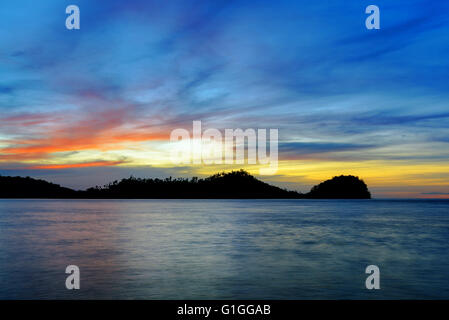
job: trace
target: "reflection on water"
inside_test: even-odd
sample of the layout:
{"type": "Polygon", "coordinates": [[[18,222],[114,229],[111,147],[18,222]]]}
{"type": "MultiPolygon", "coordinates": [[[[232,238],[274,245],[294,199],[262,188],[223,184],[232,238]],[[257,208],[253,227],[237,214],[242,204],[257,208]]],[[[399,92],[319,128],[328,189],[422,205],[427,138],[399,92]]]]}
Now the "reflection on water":
{"type": "Polygon", "coordinates": [[[72,299],[272,299],[330,299],[449,298],[449,201],[395,200],[197,200],[0,200],[0,299],[47,299],[51,298],[72,299]],[[81,290],[71,291],[65,289],[65,267],[71,263],[81,268],[81,290]],[[381,273],[381,290],[365,290],[365,267],[371,264],[379,265],[381,273]]]}

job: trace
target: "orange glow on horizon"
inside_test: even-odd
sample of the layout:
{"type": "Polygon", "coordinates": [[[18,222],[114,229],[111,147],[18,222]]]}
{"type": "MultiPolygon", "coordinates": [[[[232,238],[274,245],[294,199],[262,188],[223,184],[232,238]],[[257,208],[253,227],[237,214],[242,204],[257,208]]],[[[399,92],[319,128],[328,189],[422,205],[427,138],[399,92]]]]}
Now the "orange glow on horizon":
{"type": "Polygon", "coordinates": [[[28,169],[57,169],[78,168],[92,167],[109,166],[114,166],[123,163],[123,161],[99,161],[95,162],[81,163],[74,164],[70,164],[50,165],[43,165],[35,166],[27,168],[28,169]]]}

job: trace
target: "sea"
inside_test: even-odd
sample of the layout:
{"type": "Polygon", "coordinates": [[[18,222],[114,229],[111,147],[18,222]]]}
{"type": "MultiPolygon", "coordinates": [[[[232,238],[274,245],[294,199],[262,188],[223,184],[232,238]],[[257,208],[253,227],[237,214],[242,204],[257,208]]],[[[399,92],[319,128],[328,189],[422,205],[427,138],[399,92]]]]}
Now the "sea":
{"type": "Polygon", "coordinates": [[[58,200],[0,199],[0,299],[281,299],[449,299],[449,200],[374,199],[370,200],[309,200],[301,199],[279,200],[58,200]],[[366,282],[371,273],[366,273],[367,266],[378,266],[379,289],[368,289],[366,282]],[[79,289],[67,289],[66,278],[73,276],[67,266],[76,266],[79,271],[79,289]]]}

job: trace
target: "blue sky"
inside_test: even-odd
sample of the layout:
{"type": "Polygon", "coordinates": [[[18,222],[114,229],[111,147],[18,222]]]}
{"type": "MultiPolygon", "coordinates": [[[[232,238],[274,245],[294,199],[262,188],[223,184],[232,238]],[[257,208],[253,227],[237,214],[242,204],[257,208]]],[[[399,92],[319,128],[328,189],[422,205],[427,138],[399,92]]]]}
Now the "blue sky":
{"type": "Polygon", "coordinates": [[[207,126],[218,128],[279,128],[280,174],[263,180],[305,191],[323,178],[342,173],[362,175],[378,196],[417,196],[449,192],[449,167],[446,163],[449,153],[449,110],[448,101],[449,3],[442,1],[149,1],[2,1],[0,7],[0,173],[6,175],[26,175],[43,178],[76,188],[105,183],[109,180],[129,176],[205,175],[227,167],[202,168],[173,166],[163,159],[162,148],[173,128],[191,128],[192,120],[200,120],[207,126]],[[65,7],[71,4],[77,4],[81,11],[81,30],[65,29],[65,7]],[[365,7],[371,4],[379,5],[381,16],[381,30],[365,29],[365,7]]]}

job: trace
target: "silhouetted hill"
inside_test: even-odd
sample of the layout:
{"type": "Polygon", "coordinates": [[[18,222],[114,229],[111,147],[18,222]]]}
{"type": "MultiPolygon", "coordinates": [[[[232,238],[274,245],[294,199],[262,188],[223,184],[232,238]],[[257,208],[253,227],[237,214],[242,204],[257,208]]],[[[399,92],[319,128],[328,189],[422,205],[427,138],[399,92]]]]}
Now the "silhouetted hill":
{"type": "Polygon", "coordinates": [[[245,171],[241,170],[228,173],[219,173],[204,179],[195,178],[187,179],[179,178],[175,179],[171,178],[163,179],[144,179],[131,177],[120,181],[115,181],[103,187],[91,188],[85,191],[85,196],[91,198],[218,198],[297,198],[301,195],[294,191],[288,191],[268,184],[257,179],[245,171]]]}
{"type": "Polygon", "coordinates": [[[0,198],[74,198],[105,199],[176,199],[202,199],[265,199],[276,198],[281,199],[292,198],[329,199],[366,199],[371,197],[366,185],[363,181],[353,176],[345,176],[335,177],[316,186],[308,193],[304,194],[279,188],[259,180],[243,170],[226,173],[219,173],[203,179],[196,178],[186,179],[187,178],[146,179],[132,177],[113,182],[101,187],[90,188],[84,191],[75,191],[46,181],[20,177],[6,177],[0,176],[0,198]]]}
{"type": "Polygon", "coordinates": [[[370,199],[371,195],[369,191],[365,182],[357,177],[349,175],[348,176],[340,175],[342,176],[337,176],[323,182],[318,185],[314,186],[308,194],[306,194],[306,198],[315,199],[370,199]]]}
{"type": "Polygon", "coordinates": [[[77,196],[77,192],[68,188],[65,188],[58,185],[43,180],[39,180],[28,177],[16,177],[0,176],[0,198],[72,198],[77,196]]]}

